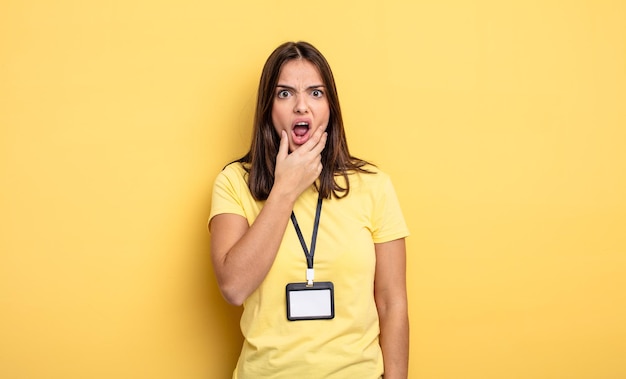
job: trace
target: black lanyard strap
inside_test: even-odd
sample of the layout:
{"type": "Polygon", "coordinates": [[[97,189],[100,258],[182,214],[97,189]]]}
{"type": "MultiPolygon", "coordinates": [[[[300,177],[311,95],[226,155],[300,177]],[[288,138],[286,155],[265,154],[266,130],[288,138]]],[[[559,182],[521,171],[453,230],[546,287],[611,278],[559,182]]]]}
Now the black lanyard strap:
{"type": "Polygon", "coordinates": [[[298,237],[302,247],[307,261],[307,269],[313,269],[314,259],[318,229],[322,206],[322,198],[321,193],[318,198],[311,242],[311,248],[309,252],[301,230],[298,223],[294,212],[292,210],[291,216],[291,220],[293,224],[298,237]]]}

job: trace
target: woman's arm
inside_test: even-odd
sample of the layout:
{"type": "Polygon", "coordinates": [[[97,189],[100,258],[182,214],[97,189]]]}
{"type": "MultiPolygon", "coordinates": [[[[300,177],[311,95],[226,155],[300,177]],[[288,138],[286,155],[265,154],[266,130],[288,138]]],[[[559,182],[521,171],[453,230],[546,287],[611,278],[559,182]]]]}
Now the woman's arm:
{"type": "Polygon", "coordinates": [[[319,128],[312,138],[291,154],[288,153],[288,137],[283,131],[276,164],[274,185],[262,209],[252,225],[248,226],[247,220],[243,216],[232,214],[220,214],[212,218],[209,225],[211,236],[211,256],[219,287],[225,299],[231,304],[240,305],[262,282],[272,266],[295,203],[300,194],[312,185],[321,172],[321,153],[325,145],[327,136],[323,128],[319,128]]]}
{"type": "Polygon", "coordinates": [[[292,201],[280,199],[271,195],[253,224],[248,227],[248,222],[244,217],[234,214],[221,214],[214,216],[209,225],[211,236],[211,257],[218,284],[223,296],[229,304],[240,305],[260,285],[272,265],[281,242],[293,205],[292,201]]]}
{"type": "Polygon", "coordinates": [[[406,287],[406,250],[404,238],[384,243],[375,244],[376,258],[375,283],[374,294],[380,322],[380,342],[383,354],[385,379],[406,379],[408,374],[409,330],[408,311],[406,287]]]}

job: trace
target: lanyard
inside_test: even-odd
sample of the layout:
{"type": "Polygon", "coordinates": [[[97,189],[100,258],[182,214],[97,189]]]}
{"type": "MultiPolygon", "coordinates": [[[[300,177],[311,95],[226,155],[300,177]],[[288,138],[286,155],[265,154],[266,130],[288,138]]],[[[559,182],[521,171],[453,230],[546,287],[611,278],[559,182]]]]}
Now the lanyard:
{"type": "Polygon", "coordinates": [[[301,230],[299,226],[294,212],[292,211],[291,215],[291,219],[304,252],[307,262],[307,270],[306,272],[307,286],[312,286],[314,278],[314,269],[313,269],[315,249],[320,216],[321,215],[322,203],[323,198],[322,198],[321,193],[318,198],[311,242],[311,248],[309,252],[301,230]]]}

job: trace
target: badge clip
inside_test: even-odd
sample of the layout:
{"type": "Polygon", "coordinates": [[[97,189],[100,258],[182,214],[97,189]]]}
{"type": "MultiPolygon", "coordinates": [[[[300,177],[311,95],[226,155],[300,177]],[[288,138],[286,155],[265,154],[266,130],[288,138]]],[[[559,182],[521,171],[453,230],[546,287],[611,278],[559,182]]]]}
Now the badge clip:
{"type": "Polygon", "coordinates": [[[308,287],[312,287],[313,286],[314,276],[314,269],[311,268],[306,270],[306,278],[307,282],[306,286],[308,287]]]}

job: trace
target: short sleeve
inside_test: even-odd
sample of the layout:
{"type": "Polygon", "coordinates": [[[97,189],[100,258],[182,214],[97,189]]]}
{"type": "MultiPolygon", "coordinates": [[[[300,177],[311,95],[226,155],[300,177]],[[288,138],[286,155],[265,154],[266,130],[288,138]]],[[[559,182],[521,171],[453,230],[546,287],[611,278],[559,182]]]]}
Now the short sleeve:
{"type": "Polygon", "coordinates": [[[401,207],[391,180],[386,174],[379,172],[380,177],[380,181],[376,187],[375,192],[372,219],[373,230],[372,231],[372,236],[375,243],[379,243],[388,242],[397,239],[406,237],[410,234],[402,213],[401,207]]]}
{"type": "Polygon", "coordinates": [[[221,214],[228,213],[240,215],[244,217],[246,216],[242,200],[241,191],[247,189],[245,181],[240,170],[234,169],[233,164],[228,166],[217,175],[213,188],[211,210],[209,218],[209,222],[215,216],[221,214]]]}

